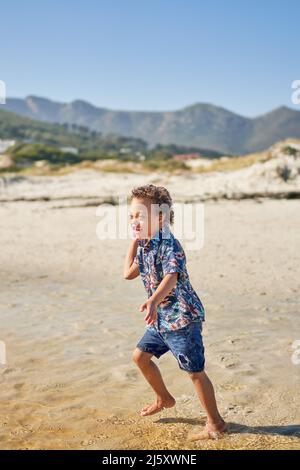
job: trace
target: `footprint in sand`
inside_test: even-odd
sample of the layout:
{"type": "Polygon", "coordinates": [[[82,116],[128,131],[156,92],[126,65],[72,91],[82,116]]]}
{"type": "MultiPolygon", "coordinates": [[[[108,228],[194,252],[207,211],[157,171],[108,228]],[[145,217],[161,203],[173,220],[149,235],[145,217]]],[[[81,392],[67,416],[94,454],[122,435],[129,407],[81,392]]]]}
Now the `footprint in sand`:
{"type": "Polygon", "coordinates": [[[231,383],[225,383],[221,385],[220,386],[220,387],[222,390],[231,392],[234,391],[238,391],[242,390],[246,388],[246,385],[237,383],[233,383],[229,382],[231,383]]]}
{"type": "Polygon", "coordinates": [[[32,428],[26,425],[21,427],[16,427],[9,433],[12,435],[21,437],[22,436],[26,436],[30,434],[34,433],[34,429],[30,429],[32,428]]]}
{"type": "Polygon", "coordinates": [[[138,371],[134,370],[131,370],[127,372],[126,371],[125,375],[128,380],[138,380],[140,377],[140,375],[138,371]]]}
{"type": "Polygon", "coordinates": [[[226,368],[233,368],[240,364],[239,356],[235,354],[227,354],[229,355],[221,356],[221,360],[220,358],[222,365],[226,368]]]}
{"type": "Polygon", "coordinates": [[[17,371],[17,369],[15,368],[8,368],[4,370],[3,373],[4,374],[9,374],[17,371]]]}
{"type": "Polygon", "coordinates": [[[21,391],[25,385],[25,383],[17,383],[14,385],[14,389],[18,391],[21,391]]]}

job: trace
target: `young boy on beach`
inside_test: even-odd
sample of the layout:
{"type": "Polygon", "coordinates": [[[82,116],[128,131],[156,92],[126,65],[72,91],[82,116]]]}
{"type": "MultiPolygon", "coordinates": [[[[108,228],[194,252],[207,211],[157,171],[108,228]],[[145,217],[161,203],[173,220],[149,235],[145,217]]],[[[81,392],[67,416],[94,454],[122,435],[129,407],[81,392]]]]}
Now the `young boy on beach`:
{"type": "Polygon", "coordinates": [[[187,271],[185,253],[179,241],[175,238],[170,229],[174,216],[171,197],[166,188],[149,184],[133,189],[131,196],[130,217],[133,235],[125,260],[124,269],[124,278],[130,280],[141,276],[148,298],[140,307],[141,312],[145,312],[146,330],[133,352],[133,359],[156,394],[156,401],[141,410],[141,416],[148,416],[175,405],[175,399],[167,389],[158,367],[151,359],[153,355],[158,358],[170,350],[177,360],[179,368],[187,373],[191,379],[207,417],[206,425],[203,431],[190,437],[194,440],[198,439],[217,438],[227,431],[227,427],[218,410],[212,384],[204,370],[205,358],[201,332],[205,314],[201,301],[191,285],[187,271]]]}

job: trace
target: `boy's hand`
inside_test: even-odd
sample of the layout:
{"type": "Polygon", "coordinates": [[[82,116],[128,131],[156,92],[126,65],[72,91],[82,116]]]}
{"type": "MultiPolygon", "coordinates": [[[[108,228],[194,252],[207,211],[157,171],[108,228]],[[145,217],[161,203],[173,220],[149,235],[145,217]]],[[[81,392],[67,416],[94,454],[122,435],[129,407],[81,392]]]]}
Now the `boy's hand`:
{"type": "Polygon", "coordinates": [[[148,325],[153,325],[157,319],[157,303],[150,299],[147,300],[147,301],[140,306],[140,311],[143,312],[146,308],[146,315],[144,318],[148,325]]]}

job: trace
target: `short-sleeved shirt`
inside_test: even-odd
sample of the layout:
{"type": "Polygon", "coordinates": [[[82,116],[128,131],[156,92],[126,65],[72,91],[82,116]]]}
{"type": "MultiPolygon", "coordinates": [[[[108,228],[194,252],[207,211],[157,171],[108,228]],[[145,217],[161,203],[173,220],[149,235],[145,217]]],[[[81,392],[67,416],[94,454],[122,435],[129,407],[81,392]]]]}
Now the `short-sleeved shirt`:
{"type": "Polygon", "coordinates": [[[139,240],[136,254],[134,261],[139,267],[140,274],[149,299],[156,290],[166,274],[171,273],[178,272],[178,279],[176,285],[172,290],[157,307],[157,319],[154,325],[160,332],[180,329],[193,321],[199,322],[205,320],[205,311],[202,302],[193,288],[190,282],[186,266],[186,258],[185,253],[181,244],[174,236],[170,230],[164,228],[157,231],[147,244],[147,240],[139,240]]]}

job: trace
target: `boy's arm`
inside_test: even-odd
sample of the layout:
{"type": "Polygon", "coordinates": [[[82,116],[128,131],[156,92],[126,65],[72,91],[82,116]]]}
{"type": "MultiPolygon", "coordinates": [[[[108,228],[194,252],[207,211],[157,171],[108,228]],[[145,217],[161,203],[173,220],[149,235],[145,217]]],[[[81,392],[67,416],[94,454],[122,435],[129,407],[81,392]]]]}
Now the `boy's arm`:
{"type": "Polygon", "coordinates": [[[138,264],[135,263],[134,260],[137,250],[138,244],[138,239],[132,239],[130,243],[125,259],[124,266],[124,279],[129,280],[131,280],[137,277],[140,273],[138,264]]]}
{"type": "Polygon", "coordinates": [[[144,319],[148,325],[153,325],[157,317],[157,307],[172,290],[176,285],[178,276],[178,272],[173,272],[175,273],[170,273],[165,275],[155,292],[152,295],[145,303],[140,306],[140,311],[142,312],[146,309],[147,313],[144,319]]]}
{"type": "Polygon", "coordinates": [[[164,299],[172,290],[176,285],[178,276],[178,272],[173,272],[175,273],[166,274],[155,291],[150,298],[156,305],[159,305],[164,299]]]}

